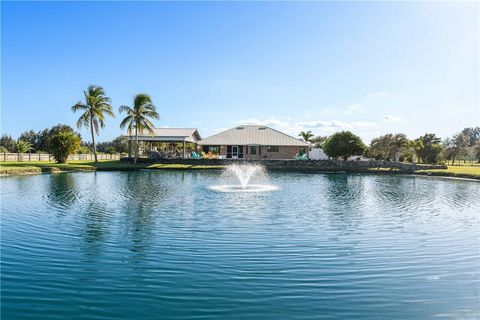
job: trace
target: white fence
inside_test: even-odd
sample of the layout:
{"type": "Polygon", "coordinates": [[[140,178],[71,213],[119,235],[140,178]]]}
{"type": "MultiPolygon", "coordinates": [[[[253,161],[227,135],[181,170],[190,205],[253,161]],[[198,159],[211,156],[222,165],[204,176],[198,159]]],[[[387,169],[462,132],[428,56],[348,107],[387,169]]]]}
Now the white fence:
{"type": "MultiPolygon", "coordinates": [[[[27,162],[42,161],[54,161],[53,156],[49,154],[31,153],[0,153],[0,162],[13,161],[27,162]]],[[[93,161],[95,159],[93,154],[75,154],[68,157],[68,161],[77,160],[89,160],[93,161]]],[[[98,160],[119,160],[122,155],[120,154],[97,154],[98,160]]]]}

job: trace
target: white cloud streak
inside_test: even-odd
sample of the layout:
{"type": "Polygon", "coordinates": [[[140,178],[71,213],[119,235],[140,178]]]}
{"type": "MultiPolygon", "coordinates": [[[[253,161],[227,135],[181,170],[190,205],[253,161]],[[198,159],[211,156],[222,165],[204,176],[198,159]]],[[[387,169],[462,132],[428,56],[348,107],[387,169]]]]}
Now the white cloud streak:
{"type": "Polygon", "coordinates": [[[346,130],[354,131],[369,130],[373,129],[377,127],[377,123],[373,122],[351,121],[342,121],[334,120],[326,121],[322,120],[314,121],[305,121],[295,122],[275,117],[271,117],[265,119],[251,118],[235,122],[236,125],[244,124],[245,125],[263,125],[271,127],[296,137],[300,131],[311,131],[315,134],[320,135],[329,135],[336,132],[346,130]]]}

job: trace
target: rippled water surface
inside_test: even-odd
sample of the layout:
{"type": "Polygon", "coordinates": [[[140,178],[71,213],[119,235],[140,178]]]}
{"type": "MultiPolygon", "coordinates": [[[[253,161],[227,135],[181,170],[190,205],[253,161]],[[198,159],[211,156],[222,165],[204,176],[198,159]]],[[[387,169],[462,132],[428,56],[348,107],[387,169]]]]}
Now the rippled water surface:
{"type": "Polygon", "coordinates": [[[219,192],[208,188],[219,183],[219,174],[214,172],[100,172],[96,173],[75,173],[1,178],[1,297],[2,319],[346,319],[421,319],[432,318],[475,319],[479,317],[480,255],[480,182],[392,176],[358,175],[271,174],[270,181],[278,190],[263,193],[219,192]]]}

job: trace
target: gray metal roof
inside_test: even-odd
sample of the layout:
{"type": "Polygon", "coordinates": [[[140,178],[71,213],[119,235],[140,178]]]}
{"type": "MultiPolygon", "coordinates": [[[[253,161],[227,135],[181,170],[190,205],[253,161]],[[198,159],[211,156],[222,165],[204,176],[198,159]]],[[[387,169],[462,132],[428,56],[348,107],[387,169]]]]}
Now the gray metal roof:
{"type": "MultiPolygon", "coordinates": [[[[146,132],[139,133],[139,140],[148,141],[179,141],[196,142],[201,139],[200,135],[196,128],[155,128],[154,133],[146,132]]],[[[134,130],[131,135],[125,134],[132,139],[134,139],[134,130]]]]}
{"type": "Polygon", "coordinates": [[[199,144],[204,145],[257,145],[280,146],[310,146],[308,143],[271,128],[265,126],[255,125],[241,125],[236,127],[219,133],[206,138],[200,141],[199,144]]]}

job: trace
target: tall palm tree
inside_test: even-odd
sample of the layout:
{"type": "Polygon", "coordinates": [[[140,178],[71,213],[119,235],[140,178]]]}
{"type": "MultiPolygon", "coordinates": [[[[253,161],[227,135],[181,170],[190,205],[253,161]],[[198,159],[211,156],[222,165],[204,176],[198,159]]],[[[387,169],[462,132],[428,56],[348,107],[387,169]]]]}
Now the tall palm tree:
{"type": "Polygon", "coordinates": [[[119,113],[126,112],[127,116],[121,121],[120,128],[124,129],[126,126],[129,136],[134,129],[135,135],[135,154],[134,163],[137,163],[139,152],[138,137],[139,133],[143,134],[146,131],[150,133],[154,133],[154,126],[148,118],[159,119],[159,115],[156,110],[156,108],[152,101],[150,96],[142,93],[143,94],[138,94],[134,97],[133,108],[123,105],[119,107],[119,113]]]}
{"type": "Polygon", "coordinates": [[[114,116],[110,102],[110,98],[107,97],[103,88],[95,85],[90,85],[85,92],[84,90],[85,102],[78,102],[73,106],[71,108],[73,112],[84,111],[84,112],[77,121],[77,126],[79,129],[83,126],[90,128],[92,140],[93,150],[95,158],[95,162],[98,162],[95,141],[95,133],[99,135],[99,128],[105,128],[105,115],[114,116]]]}
{"type": "Polygon", "coordinates": [[[395,134],[392,139],[389,146],[393,148],[393,157],[394,162],[399,162],[400,155],[400,151],[409,145],[409,141],[405,134],[395,134]]]}
{"type": "Polygon", "coordinates": [[[301,131],[299,134],[305,142],[310,142],[311,140],[314,136],[312,132],[310,131],[306,131],[308,132],[301,131]]]}

